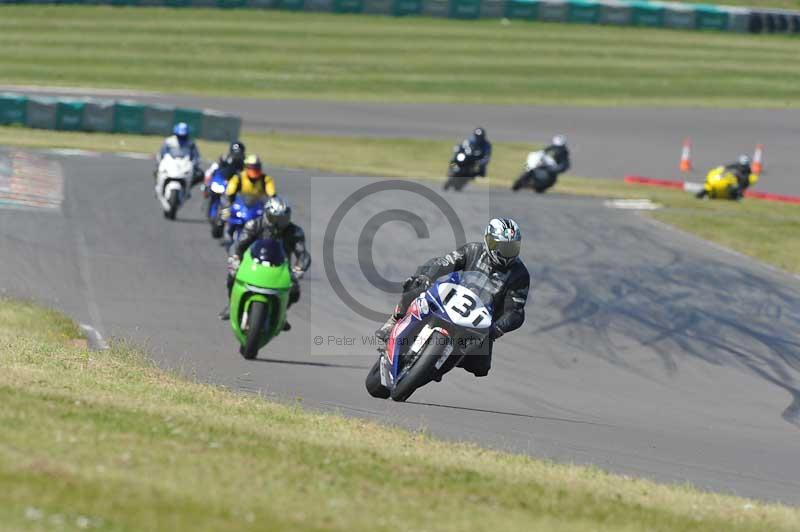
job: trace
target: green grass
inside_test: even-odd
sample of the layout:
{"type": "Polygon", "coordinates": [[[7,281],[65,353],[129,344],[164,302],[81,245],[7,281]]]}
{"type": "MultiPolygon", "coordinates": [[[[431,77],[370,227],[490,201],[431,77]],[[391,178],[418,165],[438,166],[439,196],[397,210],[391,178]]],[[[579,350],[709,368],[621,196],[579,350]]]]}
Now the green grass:
{"type": "Polygon", "coordinates": [[[497,20],[469,21],[258,11],[36,5],[0,7],[0,68],[3,83],[104,87],[232,96],[366,101],[612,105],[799,106],[800,62],[796,61],[799,41],[795,38],[714,32],[691,32],[603,26],[567,25],[513,21],[506,26],[497,20]]]}
{"type": "MultiPolygon", "coordinates": [[[[685,230],[791,272],[800,273],[800,206],[774,203],[751,199],[739,203],[722,201],[700,201],[681,191],[624,184],[621,180],[610,180],[562,176],[554,190],[561,193],[613,198],[648,198],[667,207],[649,215],[685,230]]],[[[442,180],[452,147],[451,142],[417,139],[335,137],[271,133],[267,134],[247,134],[243,139],[251,152],[260,154],[269,165],[281,167],[315,169],[347,174],[430,179],[442,180]]],[[[57,132],[19,128],[0,128],[0,145],[12,146],[77,148],[107,151],[155,152],[161,141],[158,137],[57,132]]],[[[495,143],[489,181],[496,186],[507,187],[519,173],[526,155],[534,146],[522,143],[495,143]]],[[[200,150],[208,157],[214,157],[226,148],[225,144],[200,141],[200,150]]],[[[475,184],[486,184],[482,179],[475,184]]]]}
{"type": "Polygon", "coordinates": [[[800,528],[800,511],[795,509],[611,475],[589,468],[560,465],[435,440],[422,433],[410,433],[362,421],[308,411],[186,381],[154,368],[136,351],[120,345],[103,352],[91,352],[73,343],[77,330],[64,317],[28,304],[0,299],[0,427],[0,529],[18,531],[59,529],[140,530],[398,530],[402,530],[650,531],[786,531],[800,528]]]}

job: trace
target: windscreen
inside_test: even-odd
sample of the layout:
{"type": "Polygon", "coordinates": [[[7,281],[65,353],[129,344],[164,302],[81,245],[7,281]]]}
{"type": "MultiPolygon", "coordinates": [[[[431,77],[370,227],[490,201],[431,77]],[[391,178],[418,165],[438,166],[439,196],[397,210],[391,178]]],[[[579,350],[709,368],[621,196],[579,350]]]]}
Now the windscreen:
{"type": "Polygon", "coordinates": [[[269,264],[273,266],[277,266],[284,263],[287,260],[282,245],[278,241],[270,239],[263,239],[255,242],[250,248],[251,255],[255,261],[269,264]]]}

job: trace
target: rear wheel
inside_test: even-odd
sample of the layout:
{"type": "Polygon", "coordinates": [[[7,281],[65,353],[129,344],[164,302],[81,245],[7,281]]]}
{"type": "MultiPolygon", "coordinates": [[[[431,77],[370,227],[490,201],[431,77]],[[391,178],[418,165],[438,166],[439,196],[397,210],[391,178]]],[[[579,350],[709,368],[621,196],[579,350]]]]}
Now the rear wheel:
{"type": "Polygon", "coordinates": [[[250,304],[248,315],[248,327],[245,344],[240,348],[240,352],[245,359],[253,359],[257,356],[261,337],[264,329],[264,325],[267,315],[267,309],[265,303],[260,301],[256,301],[250,304]]]}
{"type": "Polygon", "coordinates": [[[179,204],[179,192],[176,190],[172,190],[169,195],[168,199],[169,209],[166,213],[167,218],[171,220],[175,220],[179,204]]]}
{"type": "Polygon", "coordinates": [[[391,393],[392,400],[400,402],[406,401],[413,393],[417,389],[423,386],[435,378],[439,371],[435,366],[447,345],[448,338],[437,331],[431,335],[419,358],[409,372],[400,381],[391,393]]]}
{"type": "Polygon", "coordinates": [[[366,388],[369,394],[373,397],[384,399],[390,398],[390,391],[382,385],[380,377],[380,364],[381,360],[380,356],[370,370],[366,378],[365,383],[366,388]]]}

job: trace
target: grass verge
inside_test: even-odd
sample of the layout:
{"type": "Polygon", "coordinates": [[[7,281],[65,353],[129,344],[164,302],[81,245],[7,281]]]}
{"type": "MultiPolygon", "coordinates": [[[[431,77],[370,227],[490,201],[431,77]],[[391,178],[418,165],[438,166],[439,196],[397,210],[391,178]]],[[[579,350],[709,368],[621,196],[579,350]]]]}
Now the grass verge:
{"type": "Polygon", "coordinates": [[[471,445],[445,443],[426,436],[332,415],[315,413],[183,380],[150,366],[137,351],[118,346],[104,352],[92,352],[73,344],[78,330],[64,317],[29,304],[0,299],[0,423],[4,428],[0,446],[0,529],[25,531],[46,529],[167,530],[396,530],[399,522],[406,530],[610,530],[759,531],[798,530],[800,510],[606,474],[591,468],[558,465],[480,449],[471,445]]]}
{"type": "MultiPolygon", "coordinates": [[[[666,208],[649,214],[655,218],[791,272],[800,273],[800,206],[772,203],[751,199],[742,202],[698,201],[685,192],[626,184],[619,180],[609,180],[563,176],[554,190],[561,193],[616,198],[646,198],[661,204],[666,208]]],[[[265,134],[248,134],[244,139],[251,152],[261,154],[269,164],[280,167],[316,169],[347,174],[442,179],[453,142],[433,140],[337,137],[269,133],[265,134]]],[[[0,145],[35,147],[54,147],[117,151],[155,152],[162,139],[156,137],[75,133],[0,127],[0,145]]],[[[491,183],[506,188],[520,171],[521,165],[532,146],[524,143],[494,143],[495,153],[491,167],[491,183]]],[[[200,141],[200,151],[210,157],[226,149],[225,144],[200,141]]]]}
{"type": "Polygon", "coordinates": [[[100,87],[233,96],[363,101],[545,104],[774,107],[800,106],[797,93],[800,77],[796,37],[676,31],[628,27],[596,26],[490,20],[466,21],[411,17],[401,18],[305,13],[259,10],[182,9],[94,6],[0,6],[0,70],[4,83],[100,87]],[[258,28],[259,39],[242,27],[258,28]]]}

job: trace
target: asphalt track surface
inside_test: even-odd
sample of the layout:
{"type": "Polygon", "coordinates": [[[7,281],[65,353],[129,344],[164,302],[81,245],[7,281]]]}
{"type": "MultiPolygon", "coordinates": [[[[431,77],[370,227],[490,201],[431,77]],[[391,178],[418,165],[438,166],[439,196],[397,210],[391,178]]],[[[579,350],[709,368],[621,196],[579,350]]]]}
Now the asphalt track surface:
{"type": "MultiPolygon", "coordinates": [[[[434,435],[560,461],[596,465],[606,470],[793,504],[800,504],[800,462],[797,457],[800,422],[800,280],[651,222],[632,212],[609,210],[598,200],[471,189],[446,195],[470,239],[478,239],[488,214],[502,212],[518,220],[524,232],[523,256],[533,276],[525,326],[497,342],[492,372],[480,380],[458,369],[414,394],[406,405],[369,398],[362,383],[375,355],[368,338],[378,324],[351,311],[331,289],[322,260],[323,236],[334,212],[352,192],[378,181],[273,169],[279,190],[294,201],[296,219],[306,228],[314,261],[303,283],[303,298],[290,312],[293,330],[278,337],[254,362],[241,359],[228,324],[216,319],[224,299],[225,252],[210,238],[197,191],[173,223],[163,219],[152,192],[151,163],[106,155],[95,157],[41,156],[60,163],[66,181],[61,211],[0,209],[0,292],[48,303],[109,337],[145,345],[158,363],[202,380],[289,400],[301,399],[305,405],[428,431],[434,435]]],[[[366,283],[356,257],[372,252],[378,274],[399,281],[424,260],[454,246],[453,230],[426,196],[391,189],[362,200],[342,219],[331,257],[345,288],[358,300],[377,310],[389,309],[396,298],[366,283]],[[429,229],[428,238],[419,238],[407,224],[395,221],[379,224],[382,215],[401,206],[417,214],[429,229]],[[358,238],[365,225],[375,238],[371,251],[358,238]]]]}
{"type": "MultiPolygon", "coordinates": [[[[710,168],[735,160],[740,153],[751,154],[757,142],[765,145],[765,171],[756,189],[781,194],[800,195],[800,160],[796,153],[800,140],[800,109],[622,108],[583,108],[510,105],[407,104],[245,99],[213,97],[178,96],[136,92],[130,97],[143,102],[216,109],[243,116],[245,130],[330,135],[351,135],[373,137],[409,137],[460,140],[477,125],[485,126],[492,140],[545,143],[556,133],[567,134],[573,153],[573,174],[588,177],[617,178],[631,174],[657,178],[702,181],[710,168]],[[678,170],[682,142],[687,136],[693,139],[694,172],[685,177],[678,170]]],[[[45,89],[1,87],[30,93],[47,94],[87,95],[87,89],[45,89]]],[[[119,98],[124,93],[99,90],[89,93],[119,98]]]]}

